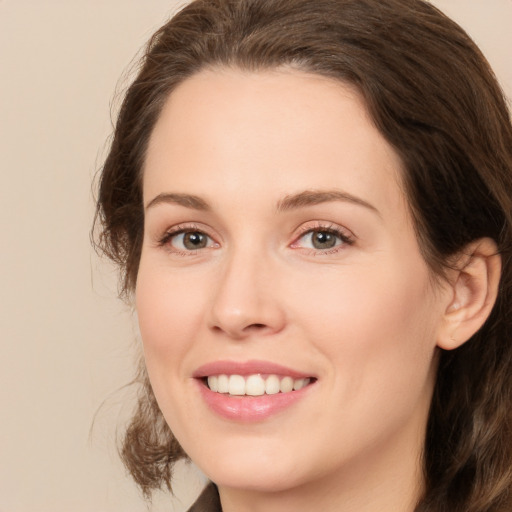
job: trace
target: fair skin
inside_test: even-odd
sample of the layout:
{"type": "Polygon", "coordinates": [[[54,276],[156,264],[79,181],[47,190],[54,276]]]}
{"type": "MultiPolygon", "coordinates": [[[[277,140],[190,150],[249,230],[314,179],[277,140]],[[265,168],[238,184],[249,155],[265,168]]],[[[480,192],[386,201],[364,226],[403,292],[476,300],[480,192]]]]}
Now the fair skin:
{"type": "Polygon", "coordinates": [[[452,272],[449,282],[434,279],[420,253],[408,207],[400,185],[401,161],[371,122],[360,98],[351,88],[324,78],[291,69],[251,73],[234,70],[209,70],[189,78],[171,94],[151,135],[143,176],[145,231],[136,291],[136,304],[148,372],[159,404],[169,426],[191,459],[218,485],[224,512],[274,511],[411,512],[422,491],[421,453],[434,382],[438,347],[454,348],[464,341],[483,323],[495,298],[488,285],[499,276],[499,261],[492,257],[493,243],[481,241],[466,254],[465,271],[452,272]],[[208,389],[206,379],[223,373],[273,377],[307,378],[302,389],[259,396],[233,396],[208,389]]]}

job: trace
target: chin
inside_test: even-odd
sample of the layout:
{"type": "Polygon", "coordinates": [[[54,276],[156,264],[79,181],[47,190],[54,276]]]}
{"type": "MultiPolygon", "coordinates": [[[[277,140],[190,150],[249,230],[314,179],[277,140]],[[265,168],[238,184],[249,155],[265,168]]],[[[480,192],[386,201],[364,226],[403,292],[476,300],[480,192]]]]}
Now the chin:
{"type": "MultiPolygon", "coordinates": [[[[238,442],[227,443],[223,442],[201,449],[198,445],[195,453],[190,454],[193,461],[210,479],[220,487],[233,488],[243,490],[263,492],[280,492],[304,484],[305,476],[299,471],[303,464],[299,463],[296,450],[273,449],[276,443],[265,441],[258,443],[238,442]]],[[[278,444],[283,444],[283,439],[278,444]]]]}
{"type": "Polygon", "coordinates": [[[299,475],[295,473],[290,469],[269,468],[268,465],[258,467],[258,468],[243,465],[236,467],[213,467],[209,478],[220,487],[229,488],[262,493],[272,493],[283,492],[295,487],[299,486],[303,483],[299,475]]]}

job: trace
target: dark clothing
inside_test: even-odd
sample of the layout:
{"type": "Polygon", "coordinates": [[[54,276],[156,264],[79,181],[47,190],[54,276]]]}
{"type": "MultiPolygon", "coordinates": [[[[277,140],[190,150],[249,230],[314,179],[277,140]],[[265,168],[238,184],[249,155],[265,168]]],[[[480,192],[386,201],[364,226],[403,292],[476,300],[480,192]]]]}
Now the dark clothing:
{"type": "Polygon", "coordinates": [[[222,512],[219,495],[216,487],[213,483],[209,483],[205,488],[199,497],[196,501],[188,511],[189,512],[222,512]]]}

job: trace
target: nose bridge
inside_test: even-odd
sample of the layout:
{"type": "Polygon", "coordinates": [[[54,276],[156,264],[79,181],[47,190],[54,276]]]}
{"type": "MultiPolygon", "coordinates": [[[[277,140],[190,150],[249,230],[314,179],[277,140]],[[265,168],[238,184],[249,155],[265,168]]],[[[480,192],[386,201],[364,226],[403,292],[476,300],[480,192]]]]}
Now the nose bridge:
{"type": "Polygon", "coordinates": [[[221,331],[233,338],[243,338],[254,332],[266,333],[277,332],[283,327],[284,315],[277,301],[275,283],[273,278],[274,266],[267,251],[255,249],[250,243],[245,244],[241,242],[229,250],[223,263],[223,267],[217,278],[215,290],[213,290],[211,312],[211,327],[217,331],[221,331]]]}

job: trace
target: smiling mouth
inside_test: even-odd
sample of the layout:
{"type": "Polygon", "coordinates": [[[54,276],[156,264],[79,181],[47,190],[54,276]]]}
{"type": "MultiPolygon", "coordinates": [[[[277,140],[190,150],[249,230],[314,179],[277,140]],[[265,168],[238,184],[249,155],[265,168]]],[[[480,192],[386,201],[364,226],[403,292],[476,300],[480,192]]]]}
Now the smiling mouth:
{"type": "Polygon", "coordinates": [[[317,379],[314,378],[293,378],[290,376],[281,376],[273,374],[268,375],[254,374],[245,376],[234,374],[229,375],[225,374],[213,375],[203,378],[204,384],[213,392],[233,396],[257,396],[283,394],[290,393],[298,391],[311,384],[317,379]]]}

